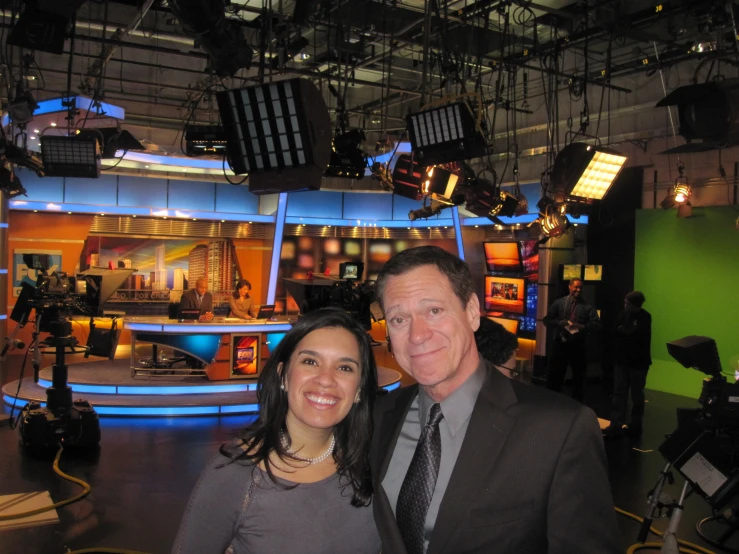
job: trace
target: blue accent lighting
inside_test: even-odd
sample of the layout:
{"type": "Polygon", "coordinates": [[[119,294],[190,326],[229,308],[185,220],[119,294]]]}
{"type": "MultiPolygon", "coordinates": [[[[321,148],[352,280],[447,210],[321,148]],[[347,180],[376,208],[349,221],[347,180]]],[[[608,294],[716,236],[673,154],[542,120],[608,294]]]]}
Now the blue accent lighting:
{"type": "Polygon", "coordinates": [[[457,245],[458,252],[458,256],[461,260],[465,261],[465,256],[462,233],[458,207],[454,206],[452,209],[452,216],[454,224],[455,237],[457,245]]]}
{"type": "Polygon", "coordinates": [[[275,304],[275,298],[278,275],[284,228],[287,210],[288,193],[280,193],[279,195],[277,212],[275,222],[275,227],[273,247],[268,286],[267,303],[269,305],[275,304]]]}

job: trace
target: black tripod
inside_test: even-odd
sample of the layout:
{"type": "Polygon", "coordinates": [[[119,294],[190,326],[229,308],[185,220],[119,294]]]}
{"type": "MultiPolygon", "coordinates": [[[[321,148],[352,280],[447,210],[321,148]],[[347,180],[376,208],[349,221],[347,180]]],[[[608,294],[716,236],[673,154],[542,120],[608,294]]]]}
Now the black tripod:
{"type": "Polygon", "coordinates": [[[40,402],[30,402],[23,409],[20,415],[19,431],[21,444],[28,448],[41,450],[58,446],[60,442],[67,446],[96,447],[100,440],[100,427],[97,413],[87,401],[83,400],[72,401],[72,389],[68,385],[68,368],[65,362],[66,347],[72,349],[79,343],[72,335],[71,323],[55,309],[41,311],[37,309],[33,346],[35,359],[34,364],[35,375],[37,381],[40,347],[49,347],[55,349],[55,362],[52,367],[52,386],[46,390],[47,402],[43,408],[40,402]],[[50,336],[39,343],[38,336],[40,331],[50,332],[50,336]]]}

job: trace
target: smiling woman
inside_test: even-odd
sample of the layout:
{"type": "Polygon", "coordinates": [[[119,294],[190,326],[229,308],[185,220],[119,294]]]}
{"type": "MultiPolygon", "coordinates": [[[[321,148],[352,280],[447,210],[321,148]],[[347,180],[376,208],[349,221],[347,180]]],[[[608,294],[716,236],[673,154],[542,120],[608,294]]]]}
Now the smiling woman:
{"type": "Polygon", "coordinates": [[[205,470],[192,495],[173,549],[174,553],[222,554],[229,546],[235,554],[246,552],[354,552],[376,554],[381,547],[369,504],[372,490],[368,461],[369,444],[372,432],[372,409],[377,383],[377,373],[368,335],[358,323],[342,310],[326,309],[313,312],[301,318],[285,336],[268,361],[260,377],[258,395],[260,410],[258,419],[236,441],[223,446],[205,470]],[[291,532],[285,533],[284,521],[290,521],[291,532]]]}

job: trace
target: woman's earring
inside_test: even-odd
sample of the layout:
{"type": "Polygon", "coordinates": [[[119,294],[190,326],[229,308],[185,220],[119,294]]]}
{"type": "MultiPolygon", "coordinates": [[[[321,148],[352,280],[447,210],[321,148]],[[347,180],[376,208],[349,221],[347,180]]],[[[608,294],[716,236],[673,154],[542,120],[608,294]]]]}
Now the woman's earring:
{"type": "Polygon", "coordinates": [[[360,395],[358,391],[357,393],[354,400],[354,404],[358,404],[360,401],[360,395]]]}
{"type": "Polygon", "coordinates": [[[280,386],[280,389],[283,391],[287,390],[286,389],[284,382],[282,382],[280,386]]]}

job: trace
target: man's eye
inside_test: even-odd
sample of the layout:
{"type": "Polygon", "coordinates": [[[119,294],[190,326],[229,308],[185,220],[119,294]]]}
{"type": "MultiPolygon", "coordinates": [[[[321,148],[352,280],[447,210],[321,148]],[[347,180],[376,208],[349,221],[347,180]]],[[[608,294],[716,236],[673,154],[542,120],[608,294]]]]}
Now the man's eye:
{"type": "Polygon", "coordinates": [[[436,308],[432,308],[429,310],[432,315],[438,315],[442,313],[442,308],[434,307],[436,308]]]}

